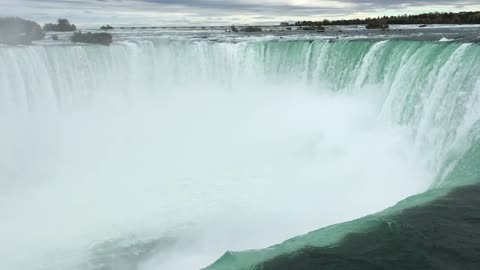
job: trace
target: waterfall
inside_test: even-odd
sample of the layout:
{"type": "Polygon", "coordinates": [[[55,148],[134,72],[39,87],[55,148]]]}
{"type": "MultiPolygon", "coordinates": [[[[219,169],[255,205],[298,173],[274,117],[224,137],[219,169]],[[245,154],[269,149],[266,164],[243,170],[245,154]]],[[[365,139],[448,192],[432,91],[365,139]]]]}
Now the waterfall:
{"type": "MultiPolygon", "coordinates": [[[[1,268],[16,269],[197,269],[207,266],[227,250],[262,248],[317,228],[355,219],[383,210],[408,197],[428,190],[471,183],[478,178],[480,119],[480,48],[477,44],[391,40],[386,41],[254,40],[235,42],[218,42],[181,39],[143,39],[136,41],[119,41],[109,47],[88,45],[0,47],[0,175],[0,214],[4,228],[0,236],[13,244],[0,247],[1,268]]],[[[251,253],[229,254],[221,259],[214,269],[231,269],[232,260],[243,266],[261,258],[251,253]]],[[[361,221],[339,227],[342,232],[367,225],[361,221]]],[[[288,249],[317,241],[312,237],[306,241],[297,241],[288,249]]]]}

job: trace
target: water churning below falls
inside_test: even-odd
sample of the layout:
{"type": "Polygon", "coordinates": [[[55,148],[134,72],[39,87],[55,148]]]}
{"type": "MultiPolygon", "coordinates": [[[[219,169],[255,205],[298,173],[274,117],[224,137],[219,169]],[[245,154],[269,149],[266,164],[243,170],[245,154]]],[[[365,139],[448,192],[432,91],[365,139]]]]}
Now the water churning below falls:
{"type": "Polygon", "coordinates": [[[119,41],[108,47],[83,45],[0,47],[0,215],[1,223],[0,268],[16,270],[27,269],[163,270],[200,269],[211,265],[209,269],[249,269],[257,265],[270,269],[274,262],[261,264],[277,256],[310,246],[321,248],[338,243],[349,233],[366,231],[400,210],[434,199],[454,187],[476,183],[479,176],[478,138],[480,129],[480,46],[468,43],[389,40],[272,40],[263,38],[226,42],[190,39],[146,38],[119,41]],[[362,218],[314,232],[267,249],[237,253],[232,251],[262,249],[319,228],[362,218]],[[377,215],[365,217],[390,207],[410,196],[419,195],[377,215]]]}

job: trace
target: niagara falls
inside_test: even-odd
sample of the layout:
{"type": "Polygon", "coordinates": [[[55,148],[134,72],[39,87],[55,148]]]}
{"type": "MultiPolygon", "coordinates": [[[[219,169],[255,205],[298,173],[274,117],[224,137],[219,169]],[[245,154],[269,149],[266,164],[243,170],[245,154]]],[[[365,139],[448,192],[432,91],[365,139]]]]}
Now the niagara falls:
{"type": "Polygon", "coordinates": [[[427,1],[419,6],[415,1],[299,1],[273,0],[258,4],[247,0],[224,1],[202,0],[195,1],[133,0],[118,1],[0,0],[0,269],[11,270],[297,270],[350,269],[367,270],[480,269],[480,11],[478,1],[427,1]]]}

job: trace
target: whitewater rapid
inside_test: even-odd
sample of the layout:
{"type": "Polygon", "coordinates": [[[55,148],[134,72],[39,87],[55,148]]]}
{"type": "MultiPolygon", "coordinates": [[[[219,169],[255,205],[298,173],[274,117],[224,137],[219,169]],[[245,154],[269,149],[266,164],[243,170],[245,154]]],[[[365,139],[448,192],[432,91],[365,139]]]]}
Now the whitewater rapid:
{"type": "Polygon", "coordinates": [[[2,220],[0,235],[9,245],[0,245],[1,267],[7,269],[198,269],[208,266],[226,251],[264,248],[300,234],[322,227],[362,217],[382,210],[409,196],[452,182],[450,175],[478,138],[480,83],[478,75],[480,56],[478,45],[468,44],[403,41],[247,41],[239,43],[163,39],[118,42],[110,47],[90,46],[37,46],[0,48],[0,157],[1,179],[0,215],[2,220]]]}

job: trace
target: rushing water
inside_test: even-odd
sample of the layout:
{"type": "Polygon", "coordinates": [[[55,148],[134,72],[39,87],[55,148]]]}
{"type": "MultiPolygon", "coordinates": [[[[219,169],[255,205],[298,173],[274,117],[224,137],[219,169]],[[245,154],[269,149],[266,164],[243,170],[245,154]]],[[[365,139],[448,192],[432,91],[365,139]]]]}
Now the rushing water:
{"type": "MultiPolygon", "coordinates": [[[[0,245],[0,267],[7,269],[142,269],[200,269],[212,263],[226,251],[264,248],[318,228],[363,217],[385,209],[412,195],[441,188],[472,183],[478,178],[478,137],[480,130],[480,46],[472,43],[377,39],[319,38],[296,36],[284,38],[261,36],[219,41],[215,38],[191,37],[136,37],[123,34],[122,38],[109,47],[65,44],[48,44],[24,47],[0,47],[0,217],[1,223],[0,238],[5,244],[0,245]]],[[[368,226],[368,218],[301,237],[266,251],[228,254],[211,267],[215,269],[247,268],[265,258],[306,245],[323,245],[337,241],[345,233],[368,226]]]]}

